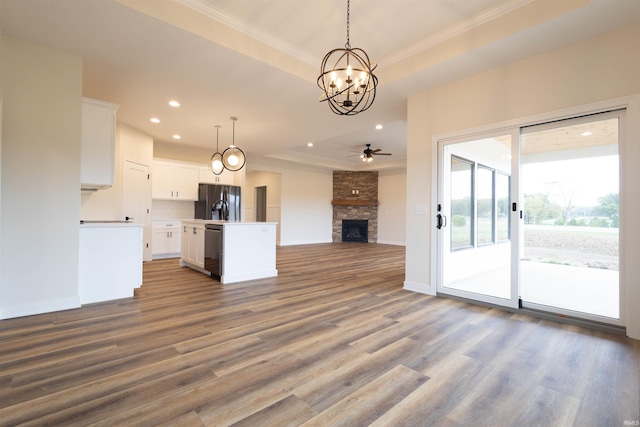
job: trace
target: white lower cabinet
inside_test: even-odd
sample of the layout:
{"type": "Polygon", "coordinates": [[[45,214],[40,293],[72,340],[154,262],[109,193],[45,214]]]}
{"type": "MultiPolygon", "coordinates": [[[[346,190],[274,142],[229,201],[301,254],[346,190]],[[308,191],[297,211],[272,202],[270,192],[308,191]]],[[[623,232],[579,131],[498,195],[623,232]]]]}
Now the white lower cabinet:
{"type": "Polygon", "coordinates": [[[153,259],[179,257],[181,252],[181,232],[180,221],[153,221],[152,252],[153,259]]]}
{"type": "Polygon", "coordinates": [[[181,240],[182,244],[181,259],[182,262],[204,269],[205,230],[205,225],[202,223],[192,222],[182,222],[182,236],[181,240]]]}

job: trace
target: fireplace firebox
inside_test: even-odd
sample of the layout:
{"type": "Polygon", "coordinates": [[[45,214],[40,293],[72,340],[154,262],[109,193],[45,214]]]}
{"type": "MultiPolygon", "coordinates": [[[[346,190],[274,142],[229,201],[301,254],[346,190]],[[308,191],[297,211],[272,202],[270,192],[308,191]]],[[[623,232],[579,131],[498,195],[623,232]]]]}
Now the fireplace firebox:
{"type": "Polygon", "coordinates": [[[342,219],[342,242],[368,242],[368,220],[346,220],[342,219]]]}

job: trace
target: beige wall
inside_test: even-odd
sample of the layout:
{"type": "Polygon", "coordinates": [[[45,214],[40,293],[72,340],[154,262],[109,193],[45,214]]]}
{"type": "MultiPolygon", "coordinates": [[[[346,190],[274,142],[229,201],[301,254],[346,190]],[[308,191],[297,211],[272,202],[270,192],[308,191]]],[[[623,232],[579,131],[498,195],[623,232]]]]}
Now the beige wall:
{"type": "Polygon", "coordinates": [[[406,173],[405,169],[399,169],[397,170],[384,170],[379,172],[378,177],[378,198],[379,202],[378,211],[378,243],[400,245],[405,245],[406,239],[406,173]]]}
{"type": "Polygon", "coordinates": [[[280,245],[288,245],[322,243],[331,242],[332,212],[332,171],[308,166],[276,161],[264,160],[258,163],[253,163],[249,166],[253,172],[268,172],[280,175],[280,216],[281,220],[280,233],[280,245]]]}
{"type": "Polygon", "coordinates": [[[1,209],[1,235],[0,318],[14,317],[71,308],[79,306],[78,289],[80,149],[81,133],[82,63],[80,58],[3,36],[1,58],[1,91],[3,99],[2,124],[1,209]]]}
{"type": "Polygon", "coordinates": [[[277,222],[276,235],[277,244],[280,244],[281,200],[281,181],[282,175],[279,173],[256,171],[246,173],[245,189],[246,193],[244,209],[245,213],[245,221],[256,221],[255,201],[256,197],[256,187],[267,186],[267,213],[266,222],[277,222]]]}
{"type": "MultiPolygon", "coordinates": [[[[640,93],[640,25],[635,25],[583,42],[537,56],[434,89],[410,98],[408,104],[407,222],[407,256],[405,286],[435,293],[434,241],[435,159],[434,136],[452,132],[498,124],[517,119],[526,121],[543,114],[603,102],[640,93]],[[428,208],[427,215],[418,215],[416,208],[428,208]]],[[[640,129],[640,113],[637,101],[631,100],[628,111],[626,146],[621,147],[622,176],[621,183],[621,200],[626,200],[626,204],[621,205],[621,217],[631,218],[631,213],[640,209],[640,197],[631,191],[630,183],[640,182],[637,165],[640,160],[640,129]]],[[[640,269],[629,260],[640,252],[640,225],[628,220],[622,233],[629,237],[621,241],[621,265],[627,264],[627,271],[621,271],[621,280],[625,281],[628,292],[627,300],[640,301],[640,269]]],[[[640,340],[640,311],[628,308],[628,334],[640,340]]]]}

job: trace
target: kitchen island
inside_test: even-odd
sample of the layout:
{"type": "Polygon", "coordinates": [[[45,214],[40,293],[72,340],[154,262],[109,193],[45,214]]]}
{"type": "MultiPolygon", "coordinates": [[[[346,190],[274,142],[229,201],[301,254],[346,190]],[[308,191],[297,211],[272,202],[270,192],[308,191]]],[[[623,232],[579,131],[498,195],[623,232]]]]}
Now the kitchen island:
{"type": "Polygon", "coordinates": [[[253,222],[209,220],[182,220],[181,256],[180,265],[186,266],[208,275],[224,284],[229,284],[244,281],[277,276],[276,261],[276,222],[253,222]]]}

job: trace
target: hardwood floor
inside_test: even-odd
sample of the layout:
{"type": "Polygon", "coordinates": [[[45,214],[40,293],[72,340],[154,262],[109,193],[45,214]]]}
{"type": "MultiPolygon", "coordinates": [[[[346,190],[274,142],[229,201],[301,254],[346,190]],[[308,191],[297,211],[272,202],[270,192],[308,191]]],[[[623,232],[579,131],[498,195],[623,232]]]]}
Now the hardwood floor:
{"type": "Polygon", "coordinates": [[[404,278],[404,247],[370,244],[338,243],[277,248],[279,277],[223,286],[199,273],[179,267],[177,259],[153,261],[144,265],[144,283],[136,297],[85,306],[81,309],[0,321],[0,425],[83,425],[340,426],[622,426],[640,420],[640,341],[446,299],[401,290],[404,278]]]}

